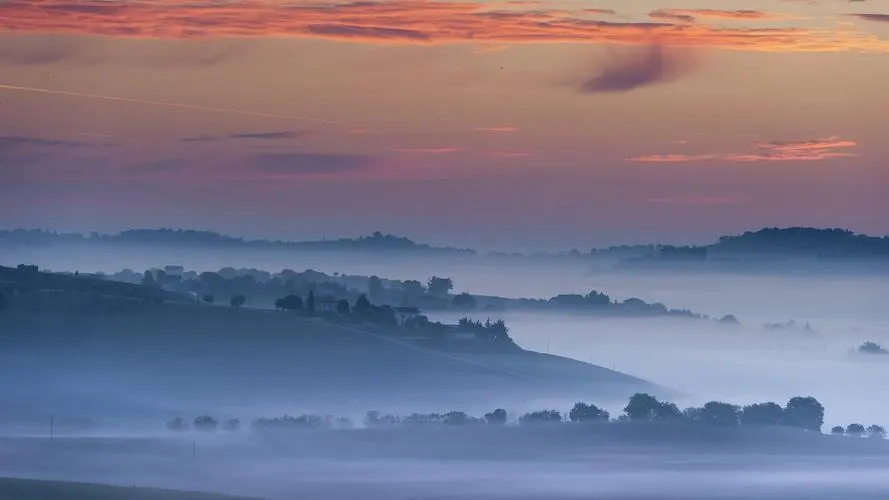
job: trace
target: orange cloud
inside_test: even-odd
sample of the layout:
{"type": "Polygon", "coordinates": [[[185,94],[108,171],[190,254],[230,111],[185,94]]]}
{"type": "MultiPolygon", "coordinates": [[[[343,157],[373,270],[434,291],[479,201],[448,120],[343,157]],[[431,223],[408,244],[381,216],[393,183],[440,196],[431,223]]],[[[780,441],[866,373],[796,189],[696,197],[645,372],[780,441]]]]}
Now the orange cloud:
{"type": "Polygon", "coordinates": [[[794,161],[815,161],[847,157],[857,157],[859,154],[842,150],[858,146],[857,142],[840,138],[835,136],[805,141],[763,142],[752,144],[755,151],[743,153],[717,154],[699,154],[695,155],[681,154],[657,154],[627,158],[627,161],[646,163],[683,163],[708,160],[715,160],[731,162],[750,162],[773,161],[781,162],[794,161]]]}
{"type": "Polygon", "coordinates": [[[710,9],[658,9],[650,13],[649,16],[656,19],[673,20],[683,22],[695,22],[697,17],[741,20],[776,20],[793,18],[793,16],[777,13],[770,13],[754,10],[732,10],[710,9]]]}
{"type": "Polygon", "coordinates": [[[709,154],[690,155],[686,154],[654,154],[628,158],[627,161],[646,163],[683,163],[707,160],[719,158],[719,155],[709,154]]]}
{"type": "Polygon", "coordinates": [[[612,22],[583,18],[566,11],[530,10],[493,10],[484,4],[465,1],[417,0],[315,4],[291,0],[234,0],[223,2],[204,0],[159,0],[152,2],[133,2],[118,0],[7,0],[0,4],[0,29],[16,32],[84,34],[123,37],[160,38],[239,37],[296,37],[394,44],[473,43],[602,43],[649,44],[655,40],[665,45],[699,46],[752,51],[801,51],[805,52],[848,51],[889,52],[889,42],[871,34],[850,29],[834,30],[797,28],[731,28],[657,22],[612,22]]]}

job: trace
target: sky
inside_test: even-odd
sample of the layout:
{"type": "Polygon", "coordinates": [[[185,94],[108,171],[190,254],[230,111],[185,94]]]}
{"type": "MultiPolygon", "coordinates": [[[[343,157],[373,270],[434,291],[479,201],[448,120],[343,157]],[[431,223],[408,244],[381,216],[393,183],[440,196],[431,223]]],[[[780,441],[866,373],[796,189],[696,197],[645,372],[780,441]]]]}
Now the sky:
{"type": "Polygon", "coordinates": [[[694,0],[484,1],[406,0],[342,2],[323,0],[1,0],[0,5],[0,226],[112,232],[132,227],[173,227],[211,229],[240,236],[297,239],[349,236],[382,230],[433,243],[501,249],[585,248],[626,243],[696,243],[763,226],[843,227],[875,235],[889,234],[889,95],[889,0],[694,0]]]}

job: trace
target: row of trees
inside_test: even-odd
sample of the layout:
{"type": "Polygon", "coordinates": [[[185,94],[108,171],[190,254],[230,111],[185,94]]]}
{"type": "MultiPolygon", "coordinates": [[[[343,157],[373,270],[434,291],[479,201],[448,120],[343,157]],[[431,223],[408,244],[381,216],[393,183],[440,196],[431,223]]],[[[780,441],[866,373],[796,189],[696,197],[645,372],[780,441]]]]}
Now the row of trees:
{"type": "Polygon", "coordinates": [[[885,428],[879,425],[871,425],[866,427],[858,423],[848,424],[848,427],[836,426],[832,427],[831,434],[836,435],[862,436],[866,435],[870,437],[879,438],[885,438],[887,433],[885,428]]]}
{"type": "MultiPolygon", "coordinates": [[[[681,422],[698,425],[726,427],[753,427],[786,426],[819,433],[823,425],[824,408],[814,397],[793,397],[783,407],[775,402],[756,403],[742,407],[712,400],[702,406],[680,410],[674,403],[659,400],[650,394],[638,393],[630,398],[621,415],[614,420],[608,411],[593,404],[577,402],[565,416],[558,410],[549,409],[531,412],[519,416],[515,421],[521,425],[574,423],[645,422],[681,422]]],[[[418,413],[402,416],[371,411],[366,414],[363,423],[367,428],[431,425],[460,426],[465,425],[506,425],[509,421],[507,411],[498,408],[480,418],[456,411],[444,413],[418,413]]],[[[304,415],[297,417],[286,416],[273,419],[257,419],[253,425],[256,430],[352,428],[354,424],[349,419],[315,415],[304,415]]],[[[877,424],[866,428],[859,424],[852,424],[845,428],[837,426],[830,433],[856,436],[869,435],[875,437],[884,437],[887,431],[877,424]]],[[[200,430],[214,430],[218,423],[210,417],[205,416],[195,419],[193,427],[200,430]]],[[[180,417],[167,425],[174,430],[183,430],[189,428],[180,417]]]]}

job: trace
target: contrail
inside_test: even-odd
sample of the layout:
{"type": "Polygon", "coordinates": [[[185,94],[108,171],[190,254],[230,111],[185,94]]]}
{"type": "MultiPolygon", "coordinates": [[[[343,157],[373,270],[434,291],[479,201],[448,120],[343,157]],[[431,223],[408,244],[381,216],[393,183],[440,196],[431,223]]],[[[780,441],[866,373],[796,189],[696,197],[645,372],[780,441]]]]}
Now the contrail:
{"type": "Polygon", "coordinates": [[[340,124],[340,122],[326,119],[285,114],[257,112],[228,108],[222,108],[161,101],[102,95],[40,88],[0,84],[0,89],[76,97],[113,101],[137,104],[161,106],[173,108],[222,113],[226,113],[247,116],[284,119],[315,122],[330,124],[340,124]]]}

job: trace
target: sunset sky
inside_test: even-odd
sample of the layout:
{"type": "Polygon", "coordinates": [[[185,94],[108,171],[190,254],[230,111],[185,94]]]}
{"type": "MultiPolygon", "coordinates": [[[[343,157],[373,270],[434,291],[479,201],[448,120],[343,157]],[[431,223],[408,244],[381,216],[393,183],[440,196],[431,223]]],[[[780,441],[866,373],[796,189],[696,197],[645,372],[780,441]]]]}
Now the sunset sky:
{"type": "Polygon", "coordinates": [[[434,243],[485,248],[566,248],[642,242],[707,242],[719,235],[767,226],[843,227],[878,235],[889,234],[889,0],[697,0],[483,1],[407,0],[343,3],[314,0],[0,0],[0,227],[35,227],[84,232],[160,226],[211,229],[240,236],[297,239],[349,236],[383,230],[434,243]]]}

